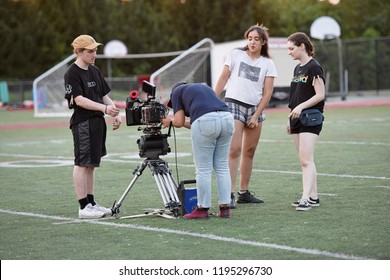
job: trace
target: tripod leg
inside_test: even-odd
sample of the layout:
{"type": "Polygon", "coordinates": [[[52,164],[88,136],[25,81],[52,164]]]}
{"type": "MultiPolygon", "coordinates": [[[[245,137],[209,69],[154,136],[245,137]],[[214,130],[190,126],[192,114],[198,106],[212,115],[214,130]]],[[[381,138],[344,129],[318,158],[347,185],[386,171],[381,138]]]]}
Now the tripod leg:
{"type": "Polygon", "coordinates": [[[165,207],[170,209],[171,213],[172,211],[176,217],[179,216],[180,208],[181,204],[177,194],[177,188],[175,183],[171,175],[170,171],[166,162],[160,159],[161,160],[156,161],[149,165],[151,169],[157,185],[164,202],[165,207]]]}
{"type": "Polygon", "coordinates": [[[170,195],[175,201],[179,201],[179,198],[177,194],[177,186],[170,173],[166,173],[168,174],[163,174],[163,178],[165,182],[165,184],[168,188],[168,191],[170,195]]]}
{"type": "Polygon", "coordinates": [[[155,180],[161,196],[163,200],[165,208],[166,206],[167,208],[170,200],[169,194],[166,189],[161,178],[161,175],[158,173],[154,173],[153,176],[155,180]]]}
{"type": "Polygon", "coordinates": [[[132,180],[125,191],[122,195],[118,201],[119,202],[114,202],[114,207],[113,205],[112,211],[113,215],[115,215],[119,214],[119,209],[123,202],[126,197],[132,188],[139,177],[140,176],[141,176],[143,171],[146,167],[147,165],[147,161],[144,161],[141,166],[137,167],[138,168],[134,170],[134,176],[132,180]]]}
{"type": "Polygon", "coordinates": [[[177,186],[170,173],[162,174],[162,178],[164,179],[166,189],[170,195],[171,200],[169,204],[170,211],[173,212],[175,217],[178,217],[181,213],[180,206],[181,208],[181,203],[177,193],[177,186]]]}

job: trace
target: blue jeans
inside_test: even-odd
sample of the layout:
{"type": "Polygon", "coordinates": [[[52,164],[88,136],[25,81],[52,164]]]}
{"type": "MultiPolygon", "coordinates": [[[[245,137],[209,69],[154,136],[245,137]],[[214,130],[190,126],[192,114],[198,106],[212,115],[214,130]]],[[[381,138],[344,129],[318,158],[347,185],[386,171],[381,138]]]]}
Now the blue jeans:
{"type": "Polygon", "coordinates": [[[233,115],[229,112],[220,111],[208,113],[200,117],[192,123],[191,128],[193,156],[196,167],[196,179],[198,206],[204,208],[211,208],[211,192],[212,172],[214,169],[216,176],[216,180],[219,199],[219,204],[229,204],[231,197],[231,185],[230,172],[228,164],[228,160],[231,141],[234,131],[234,124],[233,115]]]}

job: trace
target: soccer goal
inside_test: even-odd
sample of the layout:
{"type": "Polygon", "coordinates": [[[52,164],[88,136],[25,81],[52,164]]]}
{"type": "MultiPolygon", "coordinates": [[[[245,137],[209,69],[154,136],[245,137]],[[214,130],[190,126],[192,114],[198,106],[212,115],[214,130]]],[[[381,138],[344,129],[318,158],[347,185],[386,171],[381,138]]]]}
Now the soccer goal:
{"type": "Polygon", "coordinates": [[[75,54],[73,54],[35,79],[33,83],[33,91],[34,113],[34,117],[69,116],[72,112],[68,109],[66,101],[64,98],[64,76],[68,67],[75,59],[75,54]]]}
{"type": "Polygon", "coordinates": [[[149,81],[156,86],[156,99],[165,104],[169,101],[171,89],[176,82],[201,83],[205,83],[211,86],[211,53],[214,43],[211,39],[205,38],[175,58],[152,74],[149,81]]]}

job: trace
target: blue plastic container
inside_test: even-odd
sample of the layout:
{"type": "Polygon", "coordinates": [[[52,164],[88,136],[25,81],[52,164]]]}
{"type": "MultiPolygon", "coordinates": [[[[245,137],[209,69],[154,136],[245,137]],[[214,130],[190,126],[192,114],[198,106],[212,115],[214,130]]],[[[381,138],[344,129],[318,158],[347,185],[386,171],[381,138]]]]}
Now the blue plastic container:
{"type": "Polygon", "coordinates": [[[186,214],[191,213],[193,209],[197,206],[197,190],[198,189],[194,188],[183,189],[183,206],[184,214],[186,214]]]}

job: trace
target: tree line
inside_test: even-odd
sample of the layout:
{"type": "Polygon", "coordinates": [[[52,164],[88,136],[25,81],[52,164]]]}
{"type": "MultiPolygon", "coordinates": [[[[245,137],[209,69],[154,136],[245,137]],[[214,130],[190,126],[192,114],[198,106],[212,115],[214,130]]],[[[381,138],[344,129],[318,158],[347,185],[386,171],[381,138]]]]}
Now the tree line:
{"type": "MultiPolygon", "coordinates": [[[[34,79],[60,61],[72,54],[71,41],[80,34],[90,34],[99,42],[106,43],[115,39],[124,42],[128,49],[129,54],[168,52],[187,49],[205,37],[211,38],[215,43],[241,39],[245,30],[250,26],[257,23],[267,25],[271,37],[285,37],[296,31],[303,31],[310,35],[310,27],[314,20],[321,16],[331,16],[341,25],[342,40],[360,38],[390,36],[390,26],[387,21],[390,16],[390,2],[381,0],[341,0],[338,5],[333,5],[325,0],[302,0],[298,1],[280,0],[81,0],[2,0],[0,7],[0,53],[1,57],[0,80],[34,79]]],[[[126,71],[117,75],[131,75],[151,73],[162,66],[167,61],[162,58],[151,60],[128,61],[126,71]]]]}

